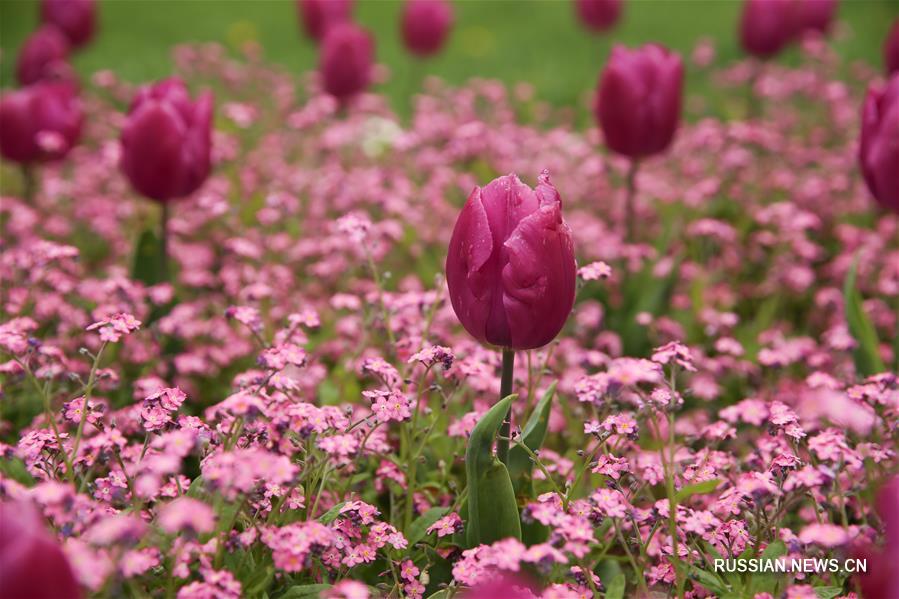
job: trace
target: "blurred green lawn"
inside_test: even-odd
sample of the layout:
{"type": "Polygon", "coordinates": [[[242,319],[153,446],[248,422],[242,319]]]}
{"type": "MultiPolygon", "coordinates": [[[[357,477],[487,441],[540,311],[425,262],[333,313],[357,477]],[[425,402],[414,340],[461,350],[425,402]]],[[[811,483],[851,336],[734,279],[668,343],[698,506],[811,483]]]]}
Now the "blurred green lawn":
{"type": "MultiPolygon", "coordinates": [[[[408,104],[400,99],[410,90],[410,70],[418,76],[425,72],[437,74],[456,84],[475,76],[495,77],[510,83],[527,80],[536,86],[538,97],[559,105],[582,105],[587,91],[594,88],[600,69],[613,42],[633,44],[656,40],[688,55],[698,39],[705,36],[716,41],[719,62],[736,58],[741,54],[734,34],[741,5],[739,0],[627,0],[620,27],[607,35],[590,35],[577,24],[570,0],[456,0],[456,26],[446,52],[420,66],[402,50],[397,29],[402,2],[398,0],[357,0],[356,18],[376,33],[378,59],[392,70],[395,76],[383,87],[398,107],[408,104]]],[[[107,68],[134,82],[166,76],[171,70],[170,47],[181,42],[219,41],[232,48],[249,39],[260,41],[268,58],[298,72],[315,67],[316,47],[301,34],[293,0],[101,0],[100,5],[100,30],[94,43],[74,58],[77,68],[84,74],[107,68]]],[[[848,61],[860,59],[880,66],[882,41],[892,20],[899,15],[899,0],[842,0],[839,17],[850,27],[847,35],[833,44],[848,61]]],[[[38,8],[36,0],[0,0],[0,46],[2,50],[0,85],[12,86],[16,50],[36,24],[38,8]]],[[[703,91],[708,82],[695,74],[688,79],[693,91],[703,91]]],[[[788,53],[782,60],[796,59],[788,53]]]]}

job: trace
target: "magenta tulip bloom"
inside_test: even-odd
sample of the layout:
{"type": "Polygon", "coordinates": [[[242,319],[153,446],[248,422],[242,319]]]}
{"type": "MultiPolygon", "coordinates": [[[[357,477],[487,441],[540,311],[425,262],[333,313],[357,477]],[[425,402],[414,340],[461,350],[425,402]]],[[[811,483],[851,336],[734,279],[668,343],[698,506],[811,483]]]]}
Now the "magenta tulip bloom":
{"type": "Polygon", "coordinates": [[[331,26],[350,20],[353,8],[353,0],[297,0],[298,13],[301,18],[301,23],[308,37],[318,41],[322,40],[331,26]]]}
{"type": "Polygon", "coordinates": [[[809,31],[816,31],[823,34],[829,30],[835,17],[839,2],[836,0],[799,0],[796,11],[798,33],[809,31]]]}
{"type": "Polygon", "coordinates": [[[887,74],[899,72],[899,18],[894,23],[884,43],[883,52],[887,74]]]}
{"type": "Polygon", "coordinates": [[[595,31],[599,32],[608,30],[616,24],[620,17],[622,6],[622,0],[576,0],[574,2],[577,14],[582,24],[589,29],[595,31]]]}
{"type": "Polygon", "coordinates": [[[64,34],[56,27],[52,25],[44,25],[29,36],[22,46],[17,59],[17,79],[21,85],[29,85],[43,79],[52,79],[66,74],[69,69],[67,62],[69,51],[69,44],[64,34]]]}
{"type": "Polygon", "coordinates": [[[599,91],[596,98],[595,113],[609,148],[620,154],[636,159],[663,152],[669,145],[679,124],[683,83],[683,65],[680,57],[659,45],[651,44],[633,50],[620,46],[615,46],[601,76],[599,91]]]}
{"type": "Polygon", "coordinates": [[[141,89],[131,105],[121,138],[121,169],[137,192],[153,200],[164,202],[191,194],[203,184],[210,173],[211,163],[211,141],[213,98],[210,92],[203,93],[195,102],[191,99],[187,89],[181,79],[171,78],[141,89]]]}
{"type": "Polygon", "coordinates": [[[863,105],[861,135],[859,150],[859,163],[869,190],[878,202],[889,209],[899,213],[899,73],[895,73],[884,87],[872,85],[869,89],[863,105]]]}
{"type": "Polygon", "coordinates": [[[43,22],[55,25],[65,34],[71,46],[76,47],[82,46],[89,42],[94,35],[96,23],[96,6],[94,0],[42,0],[41,7],[41,17],[43,22]]]}
{"type": "Polygon", "coordinates": [[[453,23],[453,14],[452,7],[447,0],[407,0],[404,9],[402,19],[402,38],[407,48],[411,53],[421,56],[428,56],[437,53],[444,45],[453,23]]]}
{"type": "Polygon", "coordinates": [[[521,350],[542,347],[554,339],[566,321],[574,302],[576,267],[570,229],[562,218],[560,196],[550,182],[548,172],[544,171],[539,178],[538,186],[533,190],[514,175],[499,177],[483,188],[474,188],[457,221],[451,238],[446,264],[446,274],[452,306],[465,329],[480,342],[521,350]]]}
{"type": "Polygon", "coordinates": [[[30,503],[0,503],[0,596],[11,598],[50,599],[77,599],[82,595],[67,558],[56,539],[47,531],[42,517],[30,503]]]}
{"type": "Polygon", "coordinates": [[[883,526],[885,539],[883,547],[879,548],[869,545],[854,548],[853,558],[867,560],[867,571],[855,577],[861,588],[862,596],[866,598],[899,597],[899,579],[893,570],[894,566],[899,560],[899,477],[894,477],[879,490],[876,500],[876,509],[883,526]]]}
{"type": "Polygon", "coordinates": [[[6,159],[24,164],[60,159],[68,153],[80,137],[83,116],[81,104],[74,85],[68,82],[42,81],[4,95],[0,101],[0,152],[6,159]]]}
{"type": "Polygon", "coordinates": [[[797,31],[798,10],[796,0],[745,0],[740,25],[740,39],[743,49],[748,53],[759,58],[766,59],[777,54],[794,39],[797,31]]]}
{"type": "Polygon", "coordinates": [[[319,67],[325,91],[343,102],[366,89],[371,80],[374,57],[374,45],[370,34],[363,28],[348,22],[335,25],[328,32],[323,41],[319,67]]]}

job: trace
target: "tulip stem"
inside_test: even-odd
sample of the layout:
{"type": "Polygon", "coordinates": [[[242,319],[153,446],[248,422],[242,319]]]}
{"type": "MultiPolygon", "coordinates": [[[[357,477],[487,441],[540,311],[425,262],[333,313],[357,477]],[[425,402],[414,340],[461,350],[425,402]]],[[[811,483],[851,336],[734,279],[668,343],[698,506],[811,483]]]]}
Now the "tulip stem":
{"type": "Polygon", "coordinates": [[[635,240],[635,224],[636,220],[635,213],[636,177],[639,166],[639,161],[635,159],[631,159],[627,174],[626,183],[627,191],[625,208],[626,212],[625,218],[626,220],[626,227],[627,241],[632,242],[635,240]]]}
{"type": "Polygon", "coordinates": [[[160,237],[160,268],[161,282],[168,282],[168,228],[169,212],[168,203],[164,202],[161,204],[160,237]]]}
{"type": "MultiPolygon", "coordinates": [[[[500,400],[512,394],[515,352],[512,348],[502,348],[502,370],[500,396],[500,400]]],[[[497,443],[497,455],[501,462],[508,465],[509,445],[509,440],[511,436],[511,405],[501,426],[497,443]]]]}
{"type": "Polygon", "coordinates": [[[37,180],[33,166],[29,164],[23,164],[21,168],[23,183],[23,194],[24,198],[28,204],[32,204],[34,200],[37,190],[37,180]]]}

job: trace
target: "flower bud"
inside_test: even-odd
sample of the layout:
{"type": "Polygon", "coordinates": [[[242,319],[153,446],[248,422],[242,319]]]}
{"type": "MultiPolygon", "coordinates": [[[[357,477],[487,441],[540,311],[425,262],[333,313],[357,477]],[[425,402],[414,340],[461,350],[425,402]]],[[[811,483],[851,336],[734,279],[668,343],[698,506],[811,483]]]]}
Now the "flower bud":
{"type": "Polygon", "coordinates": [[[69,82],[57,81],[40,81],[34,84],[6,94],[0,100],[0,152],[6,159],[24,164],[59,159],[65,156],[80,137],[83,116],[81,104],[74,85],[69,82]]]}
{"type": "Polygon", "coordinates": [[[16,75],[20,85],[29,85],[43,79],[53,79],[60,75],[65,75],[70,69],[67,63],[69,44],[66,38],[58,28],[52,25],[44,25],[29,36],[22,46],[18,55],[16,75]]]}
{"type": "Polygon", "coordinates": [[[745,0],[739,29],[741,45],[746,52],[759,58],[769,58],[777,54],[794,39],[797,27],[798,11],[796,0],[745,0]]]}
{"type": "Polygon", "coordinates": [[[343,102],[366,89],[371,80],[374,57],[374,45],[370,34],[362,28],[352,23],[346,22],[335,25],[329,29],[323,41],[319,68],[325,91],[343,102]]]}
{"type": "Polygon", "coordinates": [[[575,6],[577,14],[582,24],[588,29],[599,32],[608,30],[616,24],[620,17],[622,6],[622,0],[575,0],[575,6]]]}
{"type": "Polygon", "coordinates": [[[888,75],[894,73],[899,72],[899,19],[896,19],[884,43],[883,50],[885,66],[888,75]]]}
{"type": "Polygon", "coordinates": [[[141,89],[131,105],[121,137],[121,169],[137,192],[153,200],[164,202],[191,194],[204,183],[211,170],[211,142],[213,99],[211,92],[202,93],[196,101],[192,100],[183,82],[175,77],[141,89]]]}
{"type": "Polygon", "coordinates": [[[899,213],[899,73],[894,73],[885,86],[872,85],[868,90],[862,110],[861,136],[859,150],[859,162],[865,180],[870,191],[876,200],[886,208],[899,213]]]}
{"type": "Polygon", "coordinates": [[[595,113],[608,147],[618,153],[635,159],[663,152],[670,144],[679,123],[683,85],[683,65],[680,57],[660,45],[650,44],[633,50],[620,46],[614,47],[601,77],[595,108],[595,113]]]}
{"type": "Polygon", "coordinates": [[[95,0],[42,0],[41,7],[41,18],[44,23],[52,24],[59,28],[68,39],[70,45],[74,47],[81,47],[90,41],[94,35],[96,22],[96,9],[95,0]]]}
{"type": "Polygon", "coordinates": [[[303,28],[307,36],[317,41],[322,40],[331,26],[350,20],[353,8],[353,0],[297,0],[297,6],[303,28]]]}
{"type": "Polygon", "coordinates": [[[404,7],[402,22],[402,38],[407,48],[411,53],[422,56],[432,55],[438,52],[444,45],[453,23],[453,14],[452,7],[447,0],[407,0],[404,7]]]}
{"type": "Polygon", "coordinates": [[[26,597],[34,599],[76,599],[82,595],[70,565],[59,543],[46,529],[42,517],[30,503],[0,503],[0,590],[4,597],[26,597]]]}
{"type": "Polygon", "coordinates": [[[559,333],[571,310],[575,295],[576,267],[570,229],[562,218],[560,196],[550,182],[548,172],[544,170],[534,191],[512,174],[497,178],[485,187],[474,189],[461,212],[451,237],[446,264],[446,274],[450,297],[454,311],[466,330],[479,341],[520,350],[537,348],[547,344],[559,333]]]}
{"type": "Polygon", "coordinates": [[[815,31],[823,34],[828,32],[835,17],[839,2],[836,0],[799,0],[797,7],[797,21],[796,25],[798,29],[796,33],[800,34],[804,32],[815,31]]]}

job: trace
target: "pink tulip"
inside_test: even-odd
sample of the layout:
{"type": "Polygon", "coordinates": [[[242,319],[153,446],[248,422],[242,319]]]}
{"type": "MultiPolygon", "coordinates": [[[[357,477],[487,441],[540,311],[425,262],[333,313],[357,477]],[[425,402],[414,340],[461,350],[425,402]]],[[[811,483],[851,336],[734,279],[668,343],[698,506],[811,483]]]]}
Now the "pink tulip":
{"type": "Polygon", "coordinates": [[[81,595],[80,589],[65,554],[56,539],[47,531],[42,517],[30,503],[0,503],[0,596],[8,598],[51,599],[78,599],[81,595]]]}
{"type": "Polygon", "coordinates": [[[183,82],[175,77],[141,89],[131,105],[121,138],[121,169],[137,192],[160,203],[186,196],[197,190],[205,181],[211,170],[211,142],[213,99],[211,92],[203,93],[196,101],[192,100],[183,82]]]}
{"type": "Polygon", "coordinates": [[[562,218],[560,196],[550,182],[548,172],[542,171],[535,190],[524,184],[514,174],[497,178],[483,188],[474,188],[457,221],[450,241],[446,265],[446,275],[451,301],[456,314],[466,330],[479,341],[518,350],[537,348],[547,344],[559,333],[572,308],[575,294],[576,268],[570,229],[562,218]]]}
{"type": "Polygon", "coordinates": [[[860,166],[869,190],[877,201],[888,209],[899,212],[899,73],[895,73],[885,86],[872,85],[869,89],[863,105],[859,159],[860,166]]]}
{"type": "Polygon", "coordinates": [[[317,41],[322,40],[331,26],[351,20],[353,6],[353,0],[297,0],[297,6],[303,28],[308,36],[317,41]]]}
{"type": "Polygon", "coordinates": [[[95,0],[42,0],[41,7],[41,17],[43,22],[55,25],[65,34],[71,46],[76,47],[83,46],[91,40],[94,34],[96,25],[96,9],[95,0]]]}
{"type": "Polygon", "coordinates": [[[748,53],[759,58],[769,58],[777,54],[793,40],[797,31],[798,14],[798,6],[796,0],[745,0],[740,25],[740,38],[743,49],[748,53]]]}
{"type": "Polygon", "coordinates": [[[371,81],[374,58],[374,46],[372,38],[366,30],[352,23],[347,22],[335,25],[328,32],[323,41],[319,67],[325,91],[341,101],[345,101],[366,89],[371,81]]]}
{"type": "Polygon", "coordinates": [[[884,58],[887,74],[899,72],[899,19],[896,19],[884,43],[883,50],[884,58]]]}
{"type": "Polygon", "coordinates": [[[575,6],[577,14],[582,24],[589,29],[598,32],[605,31],[613,27],[619,20],[621,12],[623,0],[575,0],[575,6]]]}
{"type": "Polygon", "coordinates": [[[52,25],[44,25],[30,35],[24,43],[19,53],[17,61],[17,79],[21,85],[28,85],[43,79],[66,78],[70,68],[67,62],[69,51],[69,43],[64,34],[56,27],[52,25]]]}
{"type": "Polygon", "coordinates": [[[453,23],[453,13],[451,4],[446,0],[407,0],[404,9],[402,19],[402,36],[407,49],[414,54],[426,56],[435,54],[443,47],[453,23]]]}
{"type": "Polygon", "coordinates": [[[0,153],[9,160],[25,164],[59,159],[65,156],[76,143],[80,136],[83,117],[81,104],[73,83],[59,81],[41,81],[4,95],[0,101],[0,153]]]}
{"type": "Polygon", "coordinates": [[[797,22],[798,34],[808,31],[816,31],[823,34],[829,30],[835,17],[839,2],[839,0],[799,0],[797,7],[797,22]]]}
{"type": "Polygon", "coordinates": [[[680,57],[659,45],[651,44],[633,50],[620,46],[615,46],[603,71],[596,100],[595,113],[609,148],[618,153],[636,159],[662,152],[670,145],[680,120],[683,85],[683,65],[680,57]]]}
{"type": "Polygon", "coordinates": [[[866,572],[856,577],[864,598],[886,598],[899,597],[899,578],[892,569],[899,560],[899,477],[894,477],[883,486],[878,493],[876,501],[877,513],[883,525],[885,540],[883,547],[878,548],[868,544],[855,547],[853,551],[853,558],[866,560],[867,564],[866,572]]]}

